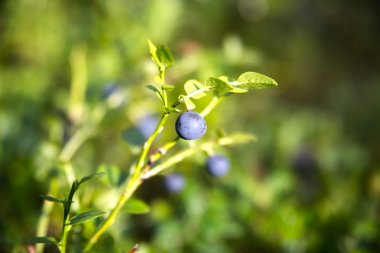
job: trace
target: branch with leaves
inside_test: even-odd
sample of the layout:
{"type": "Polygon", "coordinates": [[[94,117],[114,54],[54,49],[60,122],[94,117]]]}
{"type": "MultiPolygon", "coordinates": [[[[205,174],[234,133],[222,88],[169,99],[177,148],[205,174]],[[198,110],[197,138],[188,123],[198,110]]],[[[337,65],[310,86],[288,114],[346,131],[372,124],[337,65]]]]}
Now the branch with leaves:
{"type": "MultiPolygon", "coordinates": [[[[170,92],[177,87],[166,83],[165,78],[166,70],[175,63],[172,53],[166,46],[161,45],[157,46],[148,40],[150,54],[158,69],[158,74],[155,78],[156,85],[149,85],[145,87],[154,92],[162,103],[162,115],[154,131],[145,142],[135,163],[131,164],[128,176],[123,185],[122,192],[113,208],[106,214],[100,211],[89,211],[70,218],[70,208],[73,196],[81,184],[89,178],[74,182],[67,199],[59,200],[49,196],[42,197],[47,201],[51,201],[63,204],[64,212],[62,235],[59,241],[55,241],[51,238],[34,238],[34,243],[53,243],[57,244],[61,253],[66,252],[66,242],[71,226],[106,215],[84,248],[84,252],[90,252],[99,239],[112,225],[123,208],[133,203],[133,194],[147,179],[163,174],[166,170],[199,152],[212,153],[215,148],[246,143],[256,139],[255,135],[244,133],[238,133],[226,134],[213,139],[200,138],[197,144],[173,153],[169,153],[177,144],[183,136],[177,132],[178,136],[173,140],[163,144],[157,151],[151,151],[152,145],[158,135],[165,130],[167,121],[170,115],[178,113],[183,114],[196,109],[197,100],[212,96],[207,105],[198,114],[204,123],[203,117],[207,116],[214,108],[226,98],[234,94],[245,93],[251,90],[275,87],[277,83],[272,79],[264,75],[254,72],[247,72],[242,74],[235,80],[231,80],[225,76],[211,77],[204,82],[192,79],[184,83],[185,94],[181,94],[170,103],[170,92]],[[183,104],[186,110],[182,111],[178,106],[183,104]],[[162,159],[160,165],[156,162],[162,159]]],[[[138,251],[136,246],[131,252],[138,251]]]]}

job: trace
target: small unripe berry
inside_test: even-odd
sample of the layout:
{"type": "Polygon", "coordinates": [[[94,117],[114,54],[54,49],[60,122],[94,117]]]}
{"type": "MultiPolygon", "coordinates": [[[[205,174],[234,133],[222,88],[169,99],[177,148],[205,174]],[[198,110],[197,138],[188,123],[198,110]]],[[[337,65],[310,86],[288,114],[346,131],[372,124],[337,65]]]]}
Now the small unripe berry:
{"type": "Polygon", "coordinates": [[[176,122],[175,127],[177,133],[179,137],[186,140],[190,140],[197,139],[201,137],[205,134],[207,127],[206,123],[203,117],[199,114],[195,112],[183,112],[178,118],[176,122]]]}
{"type": "Polygon", "coordinates": [[[224,176],[228,172],[230,167],[230,163],[228,159],[224,156],[220,155],[212,155],[214,156],[210,156],[207,161],[207,171],[211,176],[218,177],[224,176]]]}

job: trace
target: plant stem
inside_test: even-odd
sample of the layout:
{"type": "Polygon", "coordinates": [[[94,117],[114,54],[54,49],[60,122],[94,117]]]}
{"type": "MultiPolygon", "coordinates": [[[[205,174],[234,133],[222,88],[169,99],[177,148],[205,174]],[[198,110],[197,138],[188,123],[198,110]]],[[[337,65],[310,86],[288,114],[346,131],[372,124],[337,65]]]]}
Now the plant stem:
{"type": "MultiPolygon", "coordinates": [[[[37,224],[36,236],[41,237],[47,236],[46,235],[49,222],[50,214],[52,210],[54,203],[55,202],[48,201],[44,201],[42,207],[42,211],[37,224]]],[[[57,178],[53,178],[50,182],[49,191],[49,195],[54,196],[58,193],[58,183],[57,178]]],[[[44,248],[44,244],[37,244],[36,247],[36,253],[42,253],[44,248]]]]}
{"type": "Polygon", "coordinates": [[[207,106],[200,112],[200,115],[203,117],[207,116],[224,98],[224,97],[225,96],[221,97],[214,96],[207,106]]]}
{"type": "MultiPolygon", "coordinates": [[[[180,162],[186,158],[192,155],[196,152],[204,150],[205,151],[216,146],[227,146],[239,143],[241,143],[241,140],[238,140],[228,136],[217,139],[216,141],[212,141],[204,142],[191,148],[179,152],[168,159],[162,163],[154,167],[150,170],[146,172],[141,176],[145,180],[154,176],[160,173],[166,169],[174,165],[175,164],[180,162]]],[[[249,140],[255,140],[253,139],[246,139],[249,140]]]]}
{"type": "Polygon", "coordinates": [[[164,125],[166,122],[168,118],[169,114],[165,113],[164,112],[155,130],[145,143],[144,142],[143,148],[136,165],[136,170],[132,172],[132,179],[136,179],[147,160],[147,155],[150,149],[153,142],[159,133],[164,129],[164,125]]]}
{"type": "Polygon", "coordinates": [[[64,225],[63,231],[62,234],[61,239],[58,245],[60,252],[61,253],[66,253],[66,249],[67,243],[68,232],[70,231],[71,227],[72,226],[67,224],[68,220],[67,218],[67,221],[64,225]]]}
{"type": "MultiPolygon", "coordinates": [[[[63,147],[61,151],[58,156],[58,162],[63,163],[63,171],[66,176],[68,183],[74,182],[75,178],[75,173],[70,162],[69,162],[79,149],[84,142],[91,136],[96,128],[96,126],[103,118],[105,114],[104,108],[97,108],[93,116],[94,119],[93,122],[87,125],[80,127],[63,147]]],[[[36,236],[42,237],[46,236],[49,223],[50,216],[52,209],[54,203],[49,201],[44,201],[42,205],[42,211],[37,223],[37,227],[36,236]]],[[[58,193],[59,186],[58,183],[57,178],[53,178],[50,182],[49,189],[49,194],[55,197],[58,193]]],[[[38,244],[36,248],[36,253],[42,253],[44,249],[44,244],[38,244]]]]}
{"type": "Polygon", "coordinates": [[[169,114],[165,113],[164,112],[155,130],[145,143],[135,167],[132,164],[130,175],[124,190],[122,194],[119,198],[116,204],[112,210],[109,216],[107,216],[103,222],[89,241],[85,247],[84,252],[90,251],[93,246],[98,240],[102,234],[108,230],[108,229],[113,223],[117,215],[130,197],[142,182],[141,177],[141,171],[144,167],[147,161],[147,155],[150,149],[153,142],[157,136],[163,129],[168,118],[169,114]]]}
{"type": "Polygon", "coordinates": [[[139,177],[137,180],[129,180],[127,184],[123,193],[118,200],[118,201],[115,206],[107,217],[100,226],[99,228],[91,238],[87,244],[84,250],[84,252],[89,252],[94,245],[98,240],[103,233],[105,233],[115,220],[117,215],[125,204],[142,182],[139,177]]]}

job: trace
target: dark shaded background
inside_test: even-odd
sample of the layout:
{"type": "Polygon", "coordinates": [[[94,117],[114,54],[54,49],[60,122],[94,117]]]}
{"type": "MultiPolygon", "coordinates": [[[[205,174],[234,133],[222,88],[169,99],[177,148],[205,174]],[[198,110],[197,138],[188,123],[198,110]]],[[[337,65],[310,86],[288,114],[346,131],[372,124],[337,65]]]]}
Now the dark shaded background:
{"type": "MultiPolygon", "coordinates": [[[[122,216],[109,235],[100,243],[99,252],[104,244],[108,252],[125,252],[137,241],[144,252],[380,252],[379,211],[380,183],[379,159],[380,155],[380,67],[380,2],[375,0],[355,1],[262,0],[214,1],[209,0],[187,1],[176,0],[130,1],[56,1],[17,0],[0,2],[0,218],[0,252],[27,252],[23,241],[34,236],[43,201],[37,196],[48,193],[50,181],[58,179],[59,197],[65,197],[68,186],[57,158],[66,141],[82,126],[92,124],[99,106],[108,106],[106,117],[73,157],[72,162],[77,178],[106,167],[123,177],[136,152],[136,147],[122,138],[124,132],[133,129],[144,114],[158,113],[158,100],[142,87],[152,82],[156,71],[150,62],[146,39],[165,44],[171,48],[177,63],[168,73],[169,81],[179,86],[187,79],[195,78],[200,80],[224,74],[233,77],[249,70],[266,74],[279,82],[279,88],[231,97],[207,118],[210,136],[217,129],[249,131],[259,136],[257,143],[222,151],[229,155],[233,166],[229,176],[216,180],[207,176],[203,167],[206,156],[199,155],[174,168],[186,176],[186,186],[182,193],[175,195],[167,194],[161,178],[150,180],[137,194],[151,205],[151,213],[140,216],[122,216]],[[76,69],[85,76],[86,94],[79,118],[69,103],[76,69]],[[117,84],[126,96],[124,105],[115,108],[115,101],[102,99],[102,90],[109,84],[117,84]]],[[[104,180],[85,186],[80,197],[84,207],[102,207],[116,196],[114,185],[104,180]]],[[[49,228],[49,235],[60,235],[61,209],[55,206],[49,228]]],[[[73,231],[72,245],[80,245],[88,235],[87,229],[79,228],[73,231]]],[[[174,134],[169,128],[160,141],[172,138],[174,134]]]]}

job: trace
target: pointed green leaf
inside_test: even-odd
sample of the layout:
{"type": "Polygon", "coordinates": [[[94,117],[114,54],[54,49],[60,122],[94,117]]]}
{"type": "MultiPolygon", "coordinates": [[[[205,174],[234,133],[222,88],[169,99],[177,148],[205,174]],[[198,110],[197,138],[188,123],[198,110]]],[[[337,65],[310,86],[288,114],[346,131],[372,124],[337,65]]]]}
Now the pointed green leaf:
{"type": "Polygon", "coordinates": [[[186,97],[197,99],[199,99],[207,95],[205,86],[203,84],[196,80],[189,80],[184,84],[184,88],[186,92],[189,95],[186,97]]]}
{"type": "Polygon", "coordinates": [[[87,181],[92,179],[92,178],[105,175],[105,173],[103,172],[99,172],[95,173],[91,175],[83,177],[79,182],[79,185],[87,181]]]}
{"type": "Polygon", "coordinates": [[[154,92],[163,103],[164,101],[164,99],[162,95],[161,90],[160,90],[156,87],[152,85],[146,85],[145,87],[150,90],[154,92]]]}
{"type": "Polygon", "coordinates": [[[61,200],[51,196],[45,195],[40,195],[41,198],[47,201],[55,202],[60,203],[64,203],[67,201],[65,200],[61,200]]]}
{"type": "Polygon", "coordinates": [[[167,68],[175,64],[174,58],[169,48],[163,45],[161,45],[157,48],[156,55],[157,53],[157,57],[161,65],[161,67],[167,68]]]}
{"type": "Polygon", "coordinates": [[[207,88],[213,91],[216,96],[222,96],[226,94],[227,92],[231,92],[232,91],[234,87],[226,82],[220,79],[211,77],[206,81],[207,88]]]}
{"type": "Polygon", "coordinates": [[[139,199],[133,198],[128,201],[123,209],[123,211],[124,211],[131,214],[144,214],[149,212],[150,210],[150,208],[148,204],[147,204],[143,201],[139,199]]]}
{"type": "Polygon", "coordinates": [[[278,86],[277,82],[271,78],[262,74],[254,72],[246,72],[239,76],[238,80],[237,80],[236,84],[239,88],[248,89],[258,89],[269,88],[278,86]]]}
{"type": "Polygon", "coordinates": [[[28,243],[37,244],[56,244],[58,243],[56,239],[53,237],[34,237],[30,239],[29,238],[28,243]]]}
{"type": "Polygon", "coordinates": [[[150,53],[153,59],[156,63],[157,65],[161,65],[159,63],[159,61],[157,57],[157,47],[149,40],[147,40],[149,47],[150,53]]]}
{"type": "Polygon", "coordinates": [[[106,213],[102,211],[92,210],[93,211],[89,211],[79,214],[78,215],[71,218],[68,225],[74,225],[86,222],[87,221],[91,220],[104,215],[106,213]]]}

